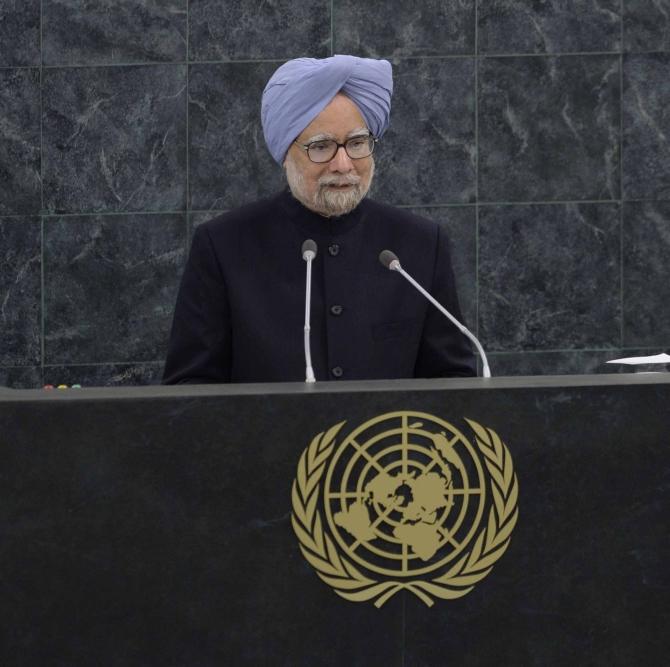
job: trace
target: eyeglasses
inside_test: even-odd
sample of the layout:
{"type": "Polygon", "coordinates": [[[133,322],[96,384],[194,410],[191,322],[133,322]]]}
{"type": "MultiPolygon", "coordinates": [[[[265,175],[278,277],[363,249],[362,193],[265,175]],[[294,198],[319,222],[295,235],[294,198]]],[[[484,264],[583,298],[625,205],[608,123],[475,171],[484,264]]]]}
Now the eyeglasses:
{"type": "Polygon", "coordinates": [[[296,141],[294,143],[307,152],[308,159],[315,163],[326,163],[333,159],[340,147],[344,148],[346,153],[350,159],[355,160],[364,158],[370,156],[373,152],[377,139],[371,135],[365,135],[361,136],[353,137],[343,143],[339,143],[334,140],[329,139],[313,141],[307,144],[301,144],[296,141]]]}

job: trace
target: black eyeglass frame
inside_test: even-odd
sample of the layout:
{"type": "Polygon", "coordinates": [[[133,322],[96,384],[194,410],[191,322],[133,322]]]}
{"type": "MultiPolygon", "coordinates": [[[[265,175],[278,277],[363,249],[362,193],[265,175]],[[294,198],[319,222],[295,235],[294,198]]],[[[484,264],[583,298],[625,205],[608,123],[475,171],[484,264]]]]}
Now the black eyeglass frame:
{"type": "Polygon", "coordinates": [[[318,139],[306,144],[299,143],[296,139],[294,143],[305,151],[309,160],[316,164],[326,164],[335,158],[340,147],[344,148],[346,155],[352,160],[364,159],[371,156],[374,153],[375,147],[378,141],[378,138],[371,134],[366,135],[361,135],[352,137],[348,139],[343,143],[339,143],[333,139],[318,139]],[[331,142],[335,144],[336,148],[332,156],[327,160],[319,162],[313,160],[309,154],[309,150],[312,145],[325,142],[331,142]],[[359,157],[352,157],[347,149],[347,143],[363,138],[364,138],[372,141],[370,151],[367,155],[359,157]]]}

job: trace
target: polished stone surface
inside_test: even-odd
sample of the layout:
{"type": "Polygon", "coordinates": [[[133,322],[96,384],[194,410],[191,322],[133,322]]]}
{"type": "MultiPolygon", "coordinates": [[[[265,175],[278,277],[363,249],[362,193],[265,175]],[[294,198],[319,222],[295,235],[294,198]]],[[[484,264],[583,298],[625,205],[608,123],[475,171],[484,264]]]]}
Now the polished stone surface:
{"type": "Polygon", "coordinates": [[[172,211],[185,209],[186,171],[186,71],[184,66],[166,65],[67,69],[63,68],[45,69],[44,74],[43,103],[43,158],[44,204],[48,211],[58,213],[75,213],[125,211],[172,211]]]}
{"type": "Polygon", "coordinates": [[[625,0],[624,5],[624,50],[637,52],[662,51],[670,51],[670,0],[625,0]]]}
{"type": "Polygon", "coordinates": [[[437,221],[446,232],[450,241],[452,265],[461,311],[464,319],[463,323],[475,333],[477,328],[477,241],[475,207],[423,207],[411,209],[414,213],[437,221]]]}
{"type": "Polygon", "coordinates": [[[27,366],[23,367],[0,367],[0,387],[6,387],[14,389],[39,389],[42,385],[42,375],[41,368],[37,366],[27,366]]]}
{"type": "Polygon", "coordinates": [[[213,219],[224,213],[226,210],[215,210],[189,212],[188,216],[189,230],[189,234],[192,234],[196,227],[203,223],[213,219]]]}
{"type": "Polygon", "coordinates": [[[437,205],[451,203],[466,203],[474,201],[476,175],[474,60],[469,58],[457,59],[419,59],[403,59],[394,68],[394,95],[390,127],[380,142],[375,154],[377,168],[372,196],[391,204],[414,205],[437,205]]]}
{"type": "Polygon", "coordinates": [[[624,57],[623,136],[623,180],[624,196],[629,199],[670,199],[670,52],[646,55],[633,55],[624,57]]]}
{"type": "Polygon", "coordinates": [[[520,483],[519,520],[509,548],[488,577],[464,598],[428,609],[416,599],[407,598],[405,665],[411,667],[443,665],[444,656],[459,657],[458,663],[471,666],[518,665],[537,667],[560,665],[664,665],[670,646],[670,640],[663,628],[670,619],[668,601],[670,582],[664,563],[670,544],[663,514],[668,502],[667,428],[651,431],[666,420],[653,412],[664,409],[660,396],[632,391],[616,397],[596,391],[519,392],[516,396],[491,396],[486,421],[509,446],[520,483]]]}
{"type": "Polygon", "coordinates": [[[624,327],[624,341],[626,345],[658,346],[670,353],[668,334],[670,327],[670,202],[636,202],[624,204],[623,251],[624,327]]]}
{"type": "Polygon", "coordinates": [[[176,294],[185,256],[186,238],[186,221],[184,215],[121,215],[117,216],[73,216],[46,219],[45,227],[45,364],[137,362],[159,360],[164,357],[176,294]]]}
{"type": "Polygon", "coordinates": [[[129,385],[139,386],[159,384],[162,379],[162,363],[136,363],[134,364],[116,364],[47,366],[44,370],[44,383],[56,386],[63,384],[70,386],[74,384],[79,384],[83,387],[109,387],[129,385]]]}
{"type": "Polygon", "coordinates": [[[226,64],[191,66],[189,82],[189,173],[190,209],[222,209],[234,207],[280,190],[284,185],[283,171],[274,161],[266,148],[260,121],[260,99],[267,81],[277,67],[277,63],[232,63],[226,64]]]}
{"type": "Polygon", "coordinates": [[[369,0],[363,3],[352,0],[334,0],[333,8],[334,53],[349,53],[361,56],[378,58],[383,57],[431,56],[438,55],[473,54],[475,41],[474,19],[475,15],[474,0],[423,0],[419,3],[396,2],[390,5],[383,0],[369,0]]]}
{"type": "Polygon", "coordinates": [[[0,396],[0,431],[3,435],[3,464],[0,470],[0,505],[7,528],[0,554],[0,614],[13,622],[0,624],[0,660],[4,666],[32,665],[161,666],[397,667],[459,665],[533,665],[599,665],[662,665],[669,650],[670,546],[666,513],[670,497],[666,409],[670,395],[670,384],[661,378],[597,377],[374,383],[327,386],[164,387],[44,392],[0,396]],[[373,417],[400,410],[414,410],[440,416],[475,441],[464,415],[495,431],[508,446],[519,485],[519,517],[508,548],[485,579],[460,600],[438,600],[430,609],[405,590],[377,610],[371,604],[342,601],[305,561],[290,523],[291,487],[301,452],[316,434],[345,419],[344,434],[373,417]]]}
{"type": "Polygon", "coordinates": [[[616,347],[620,345],[621,314],[620,253],[620,212],[617,204],[573,204],[569,205],[525,205],[480,207],[479,224],[479,329],[482,344],[487,351],[528,350],[616,347]]]}
{"type": "MultiPolygon", "coordinates": [[[[625,202],[623,294],[618,296],[625,320],[616,338],[596,317],[587,334],[585,320],[574,334],[562,334],[566,321],[544,339],[533,333],[524,344],[498,311],[488,335],[505,346],[497,363],[538,373],[594,368],[601,347],[642,346],[669,348],[664,286],[668,278],[662,256],[664,225],[651,222],[651,215],[667,220],[666,207],[627,205],[630,200],[670,201],[670,0],[489,0],[427,0],[421,3],[339,0],[276,0],[270,3],[221,2],[217,0],[42,0],[0,0],[0,217],[71,214],[185,212],[187,239],[197,225],[223,211],[274,192],[285,186],[282,172],[266,151],[259,120],[260,94],[269,76],[285,59],[345,52],[391,59],[396,85],[389,131],[378,146],[376,176],[370,196],[392,204],[447,213],[456,245],[457,282],[467,323],[476,326],[478,293],[490,316],[494,300],[483,277],[473,273],[473,239],[460,204],[612,201],[625,202]]],[[[63,355],[93,365],[101,360],[92,343],[73,343],[63,355]]],[[[37,367],[41,360],[32,353],[17,357],[14,346],[9,366],[37,367]]],[[[577,279],[596,284],[599,265],[586,259],[577,279]]],[[[554,293],[543,295],[547,302],[571,298],[558,270],[554,293]]],[[[557,238],[545,261],[557,267],[563,255],[563,239],[557,238]]],[[[41,309],[41,284],[34,285],[21,303],[41,309]]],[[[22,323],[23,307],[10,300],[4,309],[6,319],[22,323]]],[[[12,268],[0,265],[0,284],[12,283],[12,268]]],[[[104,362],[132,361],[161,364],[161,359],[106,358],[104,362]]],[[[142,370],[124,376],[132,383],[150,377],[142,370]]],[[[612,291],[606,287],[604,310],[614,306],[612,291]]],[[[93,382],[106,382],[116,371],[98,376],[91,370],[93,382]]],[[[44,287],[52,295],[60,288],[47,277],[44,287]]],[[[25,345],[42,347],[38,335],[25,345]]],[[[110,287],[106,300],[117,299],[110,287]]]]}
{"type": "Polygon", "coordinates": [[[619,50],[621,29],[620,0],[544,0],[540,2],[529,2],[525,0],[478,0],[478,41],[480,53],[530,53],[601,52],[619,50]]]}
{"type": "Polygon", "coordinates": [[[83,3],[79,0],[43,0],[42,48],[44,65],[105,64],[184,61],[186,56],[187,0],[101,0],[83,3]]]}
{"type": "MultiPolygon", "coordinates": [[[[634,351],[617,349],[608,350],[581,350],[537,352],[531,351],[523,352],[493,353],[487,356],[493,377],[504,376],[555,375],[610,373],[626,372],[622,366],[607,365],[607,361],[628,356],[634,356],[634,351]]],[[[646,351],[640,354],[652,354],[646,351]]]]}
{"type": "Polygon", "coordinates": [[[189,52],[191,61],[197,60],[286,59],[302,56],[311,57],[325,57],[330,55],[330,3],[326,0],[305,0],[298,2],[287,0],[275,0],[271,2],[250,3],[242,1],[224,2],[217,0],[189,0],[189,52]]]}
{"type": "Polygon", "coordinates": [[[605,200],[619,197],[620,72],[618,58],[614,56],[565,56],[544,58],[532,57],[488,58],[480,61],[479,80],[480,93],[479,106],[479,196],[482,201],[502,202],[557,200],[605,200]]]}
{"type": "Polygon", "coordinates": [[[0,323],[0,366],[20,365],[31,366],[41,362],[41,348],[40,343],[41,321],[40,287],[41,275],[41,238],[39,218],[0,218],[0,323]]]}
{"type": "Polygon", "coordinates": [[[38,66],[40,62],[40,0],[3,0],[0,4],[0,67],[15,66],[38,66]]]}
{"type": "Polygon", "coordinates": [[[38,69],[0,69],[0,137],[2,142],[0,152],[0,215],[7,215],[39,213],[41,206],[40,155],[40,74],[38,69]]]}

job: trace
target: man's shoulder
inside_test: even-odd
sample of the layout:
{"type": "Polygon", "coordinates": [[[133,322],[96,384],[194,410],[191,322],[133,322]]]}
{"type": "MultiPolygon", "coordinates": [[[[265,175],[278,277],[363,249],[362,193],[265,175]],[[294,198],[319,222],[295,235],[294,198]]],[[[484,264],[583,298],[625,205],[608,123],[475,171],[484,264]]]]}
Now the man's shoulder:
{"type": "Polygon", "coordinates": [[[208,232],[212,237],[226,236],[230,234],[234,235],[246,231],[257,231],[259,226],[272,223],[277,214],[277,208],[281,197],[281,193],[247,203],[219,214],[197,226],[196,231],[200,233],[208,232]]]}
{"type": "Polygon", "coordinates": [[[437,232],[439,225],[437,221],[421,215],[414,210],[407,208],[402,208],[387,204],[371,198],[366,198],[364,201],[366,215],[379,223],[394,226],[401,226],[406,233],[409,229],[414,230],[418,233],[433,235],[437,232]]]}

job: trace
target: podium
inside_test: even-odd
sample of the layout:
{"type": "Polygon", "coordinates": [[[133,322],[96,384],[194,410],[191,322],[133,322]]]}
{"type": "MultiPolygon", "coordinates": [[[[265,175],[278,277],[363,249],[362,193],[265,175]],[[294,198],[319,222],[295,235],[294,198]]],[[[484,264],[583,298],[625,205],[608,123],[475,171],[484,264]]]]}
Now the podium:
{"type": "Polygon", "coordinates": [[[450,665],[666,665],[670,654],[670,374],[424,380],[262,385],[198,386],[0,392],[0,665],[94,665],[210,667],[223,665],[424,667],[450,665]],[[342,434],[379,416],[401,414],[436,416],[476,440],[471,421],[498,435],[511,456],[518,485],[518,519],[505,550],[489,573],[464,596],[428,605],[413,593],[401,589],[381,606],[342,599],[301,554],[301,542],[292,526],[292,489],[301,456],[317,435],[344,421],[342,434]]]}

